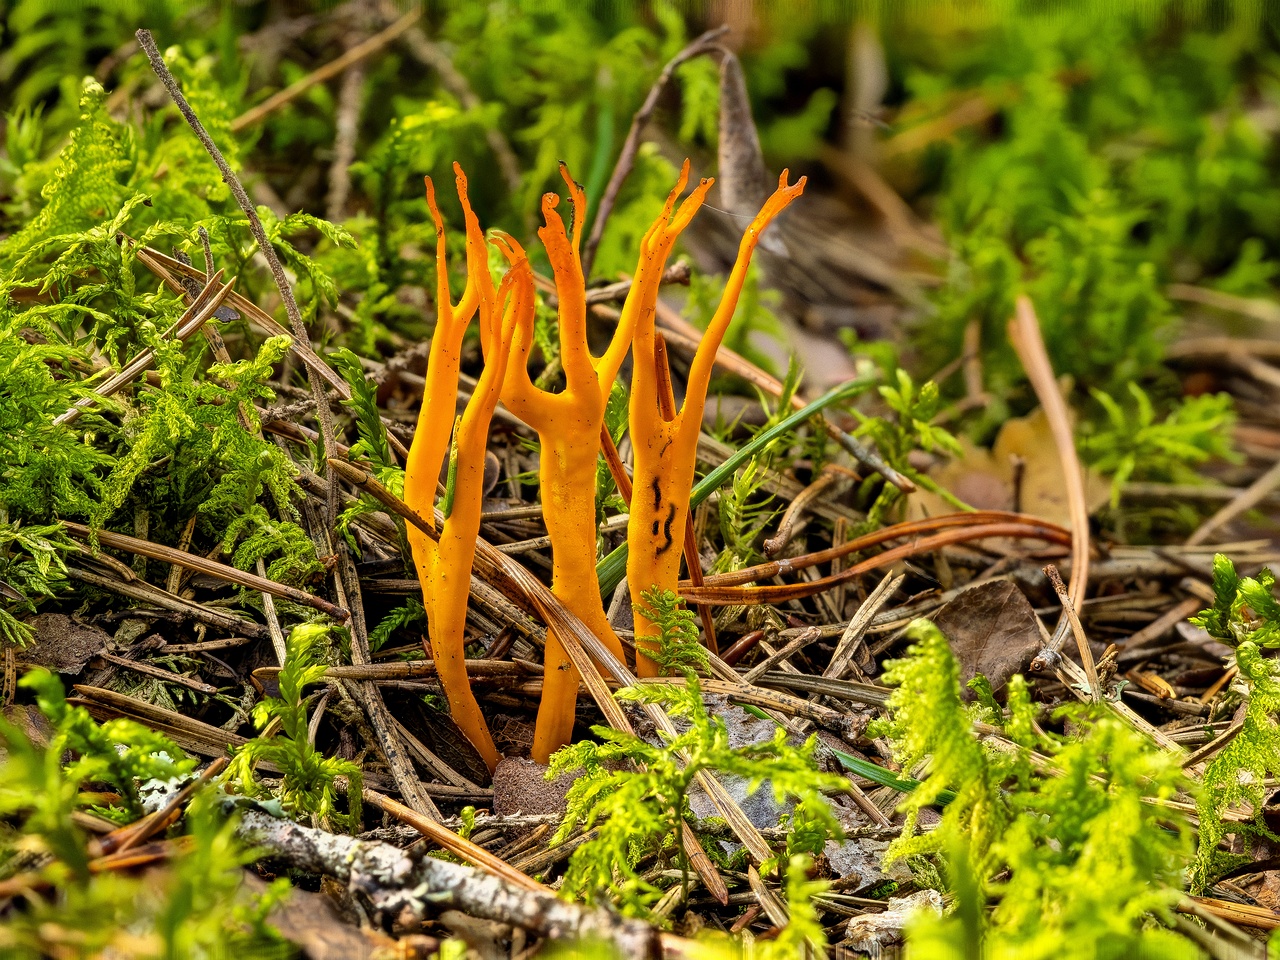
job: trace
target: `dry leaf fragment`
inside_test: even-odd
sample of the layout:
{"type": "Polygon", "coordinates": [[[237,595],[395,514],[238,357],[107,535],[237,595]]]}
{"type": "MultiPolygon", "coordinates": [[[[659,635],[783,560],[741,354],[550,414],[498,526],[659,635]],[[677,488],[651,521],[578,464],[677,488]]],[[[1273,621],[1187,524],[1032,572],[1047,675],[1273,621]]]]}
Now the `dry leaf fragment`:
{"type": "MultiPolygon", "coordinates": [[[[1017,510],[1070,528],[1070,518],[1060,460],[1043,410],[1038,408],[1027,416],[1009,420],[1002,426],[991,451],[976,447],[964,439],[960,440],[964,455],[930,472],[933,480],[964,502],[978,509],[1017,510]]],[[[922,489],[911,496],[909,514],[912,519],[952,512],[954,508],[939,496],[922,489]]],[[[1102,476],[1091,470],[1085,469],[1086,502],[1091,512],[1106,504],[1110,488],[1102,476]]]]}
{"type": "MultiPolygon", "coordinates": [[[[932,619],[947,638],[960,665],[960,677],[962,686],[979,673],[987,677],[993,690],[998,690],[1036,654],[1042,644],[1033,608],[1016,585],[1004,579],[981,584],[965,591],[941,608],[932,619]]],[[[962,693],[966,699],[972,699],[972,692],[963,686],[962,693]]]]}

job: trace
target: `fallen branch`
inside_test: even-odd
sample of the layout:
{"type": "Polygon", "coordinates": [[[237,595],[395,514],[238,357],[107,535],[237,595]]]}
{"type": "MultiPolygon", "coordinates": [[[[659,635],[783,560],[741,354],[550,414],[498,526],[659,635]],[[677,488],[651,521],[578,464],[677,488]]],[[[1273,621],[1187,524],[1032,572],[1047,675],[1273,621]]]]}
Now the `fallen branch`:
{"type": "Polygon", "coordinates": [[[469,915],[518,927],[550,940],[599,940],[611,945],[621,956],[640,958],[661,956],[663,942],[658,932],[642,922],[621,917],[613,913],[565,902],[552,894],[521,887],[476,869],[427,856],[417,856],[394,846],[331,834],[274,817],[253,808],[243,811],[236,831],[240,841],[269,853],[295,869],[333,877],[361,896],[379,914],[387,918],[426,917],[447,909],[457,909],[469,915]]]}

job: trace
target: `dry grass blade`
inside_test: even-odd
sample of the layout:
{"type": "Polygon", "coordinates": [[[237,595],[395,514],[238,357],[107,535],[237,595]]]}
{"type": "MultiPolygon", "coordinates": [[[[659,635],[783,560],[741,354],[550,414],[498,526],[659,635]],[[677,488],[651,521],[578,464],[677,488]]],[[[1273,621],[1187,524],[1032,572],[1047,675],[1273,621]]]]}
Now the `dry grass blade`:
{"type": "MultiPolygon", "coordinates": [[[[748,684],[754,682],[757,678],[776,665],[787,662],[793,655],[822,637],[821,631],[815,627],[810,627],[805,629],[782,648],[771,654],[754,666],[743,675],[742,680],[748,684]]],[[[705,611],[706,607],[700,608],[705,611]]]]}
{"type": "Polygon", "coordinates": [[[70,565],[67,571],[68,577],[142,602],[154,605],[211,626],[253,639],[269,639],[270,635],[266,627],[223,610],[174,596],[161,589],[141,580],[126,581],[98,574],[70,565]]]}
{"type": "Polygon", "coordinates": [[[872,620],[882,607],[897,591],[905,580],[905,574],[897,576],[886,576],[858,608],[838,642],[828,667],[823,671],[823,677],[829,679],[840,679],[848,668],[853,658],[857,643],[864,635],[872,620]]]}
{"type": "MultiPolygon", "coordinates": [[[[855,737],[861,735],[866,725],[865,718],[852,716],[814,702],[750,684],[714,679],[702,679],[700,684],[704,692],[722,695],[733,701],[806,719],[843,734],[855,737]]],[[[683,678],[656,677],[639,680],[639,684],[684,684],[683,678]]]]}
{"type": "Polygon", "coordinates": [[[1089,686],[1092,698],[1096,702],[1102,698],[1102,692],[1092,651],[1075,608],[1075,604],[1067,592],[1057,568],[1051,564],[1042,568],[1056,593],[1070,624],[1076,642],[1081,661],[1089,686]]]}
{"type": "MultiPolygon", "coordinates": [[[[165,335],[184,341],[204,326],[227,297],[234,283],[234,278],[225,284],[220,284],[221,275],[221,270],[209,280],[196,299],[177,322],[165,335]]],[[[130,361],[118,372],[96,387],[92,395],[83,398],[53,421],[55,426],[65,425],[74,421],[87,409],[97,403],[98,399],[108,397],[117,392],[143,372],[154,361],[154,350],[146,348],[130,361]]]]}
{"type": "MultiPolygon", "coordinates": [[[[402,680],[437,676],[436,666],[433,660],[417,660],[413,661],[330,666],[326,670],[323,680],[402,680]]],[[[480,659],[467,659],[466,663],[469,676],[477,677],[537,677],[540,673],[515,662],[480,659]]],[[[262,680],[274,678],[280,673],[280,666],[260,667],[253,671],[253,676],[262,680]]]]}
{"type": "Polygon", "coordinates": [[[103,650],[94,655],[99,659],[127,670],[171,684],[182,686],[206,695],[216,695],[219,691],[217,687],[196,679],[140,661],[127,659],[103,650]]]}
{"type": "Polygon", "coordinates": [[[379,33],[356,45],[342,55],[298,80],[261,103],[232,120],[230,127],[232,133],[237,133],[259,122],[272,113],[282,108],[312,87],[330,79],[382,49],[416,23],[422,15],[422,7],[415,5],[400,19],[379,33]]]}
{"type": "Polygon", "coordinates": [[[1256,507],[1280,486],[1280,460],[1276,463],[1197,528],[1186,541],[1187,547],[1202,544],[1218,529],[1241,514],[1256,507]]]}
{"type": "Polygon", "coordinates": [[[930,518],[894,524],[853,539],[833,547],[791,558],[763,563],[737,571],[709,576],[704,581],[706,586],[730,586],[749,583],[790,573],[841,558],[893,540],[910,538],[948,528],[989,524],[1012,523],[1037,526],[1053,534],[1055,542],[1066,542],[1071,534],[1064,528],[1028,514],[992,510],[952,513],[930,518]]]}
{"type": "MultiPolygon", "coordinates": [[[[276,582],[203,557],[126,535],[100,530],[95,535],[101,545],[173,564],[214,577],[225,582],[277,596],[318,610],[344,623],[349,617],[349,612],[341,607],[299,589],[276,582]]],[[[89,527],[69,521],[62,521],[67,532],[78,539],[91,542],[95,534],[89,527]]]]}
{"type": "MultiPolygon", "coordinates": [[[[1017,299],[1015,316],[1008,324],[1008,334],[1047,418],[1058,453],[1063,473],[1071,521],[1071,568],[1068,592],[1074,607],[1078,609],[1083,600],[1088,581],[1089,561],[1089,541],[1088,512],[1082,468],[1077,455],[1070,417],[1055,378],[1032,302],[1024,295],[1017,299]]],[[[1065,606],[1049,649],[1054,655],[1060,651],[1069,627],[1069,615],[1065,606]]]]}
{"type": "MultiPolygon", "coordinates": [[[[317,375],[344,400],[352,398],[349,385],[324,359],[311,348],[310,343],[301,341],[253,302],[232,291],[227,296],[226,303],[236,309],[252,324],[270,336],[289,336],[290,350],[309,371],[317,375]]],[[[138,260],[172,289],[180,293],[185,291],[179,277],[186,277],[203,280],[203,274],[196,268],[148,247],[138,247],[136,254],[138,260]]],[[[387,430],[388,442],[400,458],[407,457],[407,448],[392,431],[387,430]]],[[[384,425],[393,425],[393,421],[383,418],[384,425]]]]}
{"type": "Polygon", "coordinates": [[[1198,908],[1222,919],[1227,920],[1238,925],[1261,930],[1274,930],[1280,927],[1280,915],[1264,907],[1233,903],[1225,900],[1197,896],[1187,898],[1175,907],[1179,912],[1196,913],[1198,908]]]}
{"type": "Polygon", "coordinates": [[[1222,749],[1236,737],[1243,729],[1244,723],[1243,719],[1234,723],[1217,737],[1186,757],[1182,763],[1183,769],[1190,769],[1210,758],[1222,749]]]}
{"type": "Polygon", "coordinates": [[[219,757],[205,767],[198,776],[173,795],[162,808],[125,827],[118,829],[95,841],[100,855],[121,853],[145,841],[166,827],[176,819],[183,806],[203,784],[209,783],[225,769],[230,761],[225,757],[219,757]]]}

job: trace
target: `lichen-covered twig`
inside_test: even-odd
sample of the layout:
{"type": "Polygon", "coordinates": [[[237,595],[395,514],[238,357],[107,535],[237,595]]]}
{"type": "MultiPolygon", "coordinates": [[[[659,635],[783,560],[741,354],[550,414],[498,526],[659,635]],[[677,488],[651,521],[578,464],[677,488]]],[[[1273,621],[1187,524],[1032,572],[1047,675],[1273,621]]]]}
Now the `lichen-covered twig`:
{"type": "Polygon", "coordinates": [[[452,908],[476,917],[509,924],[551,940],[601,940],[613,946],[620,956],[642,958],[658,956],[661,948],[660,933],[642,922],[621,917],[614,913],[565,902],[554,895],[523,888],[477,869],[423,855],[416,855],[389,844],[366,841],[329,833],[273,817],[260,809],[250,808],[241,812],[236,834],[248,845],[265,851],[296,869],[333,877],[368,903],[380,915],[394,920],[406,915],[422,918],[452,908]]]}

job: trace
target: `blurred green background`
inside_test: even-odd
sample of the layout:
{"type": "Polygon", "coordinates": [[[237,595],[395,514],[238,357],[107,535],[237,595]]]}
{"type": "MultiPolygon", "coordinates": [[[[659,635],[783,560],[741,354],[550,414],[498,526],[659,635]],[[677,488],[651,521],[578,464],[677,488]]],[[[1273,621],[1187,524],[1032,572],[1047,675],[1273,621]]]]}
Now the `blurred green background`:
{"type": "MultiPolygon", "coordinates": [[[[1272,329],[1280,238],[1280,42],[1275,19],[1263,5],[1215,3],[593,3],[427,3],[416,22],[355,67],[324,80],[260,119],[247,112],[418,8],[401,3],[16,2],[4,4],[0,83],[4,130],[0,166],[0,265],[15,287],[42,282],[61,237],[99,224],[196,252],[195,226],[207,225],[220,263],[242,268],[241,293],[266,291],[233,204],[142,58],[132,32],[149,26],[214,137],[243,172],[300,282],[315,340],[369,357],[392,354],[429,333],[433,234],[423,197],[422,175],[447,183],[453,160],[464,165],[482,222],[514,233],[538,256],[534,233],[539,194],[558,185],[557,161],[566,160],[596,206],[636,112],[665,63],[705,28],[728,25],[722,45],[740,58],[766,170],[807,174],[810,188],[788,221],[785,250],[764,262],[763,283],[750,289],[728,344],[780,375],[794,351],[814,391],[867,363],[908,365],[920,380],[937,374],[951,424],[986,442],[1002,421],[1035,405],[1003,330],[1019,290],[1033,296],[1056,371],[1070,378],[1087,454],[1153,479],[1177,479],[1183,463],[1226,449],[1229,408],[1218,374],[1168,363],[1167,346],[1187,330],[1254,334],[1272,329]],[[1142,425],[1173,424],[1184,451],[1133,448],[1142,425]],[[83,174],[91,181],[50,201],[53,185],[83,174]],[[106,169],[75,157],[111,156],[106,169]]],[[[721,55],[686,61],[661,96],[604,234],[592,276],[610,280],[633,267],[637,243],[687,155],[696,173],[742,182],[743,171],[721,170],[721,55]]],[[[693,323],[705,320],[716,275],[730,263],[724,237],[742,219],[714,197],[685,244],[696,270],[684,307],[693,323]]],[[[1234,391],[1238,414],[1271,423],[1268,395],[1234,391]]],[[[445,191],[445,218],[459,214],[445,191]]]]}

